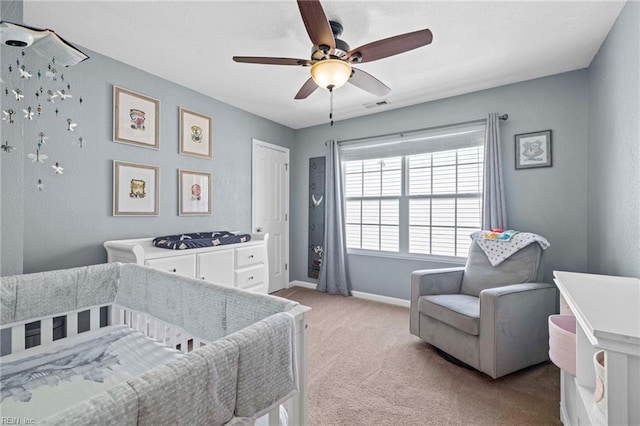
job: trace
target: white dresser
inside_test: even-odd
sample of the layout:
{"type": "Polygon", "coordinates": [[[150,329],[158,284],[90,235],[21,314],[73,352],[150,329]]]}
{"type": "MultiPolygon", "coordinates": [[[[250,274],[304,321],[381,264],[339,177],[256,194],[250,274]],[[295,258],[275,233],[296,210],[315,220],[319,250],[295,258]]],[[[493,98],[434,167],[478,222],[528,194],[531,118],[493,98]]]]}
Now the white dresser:
{"type": "Polygon", "coordinates": [[[576,318],[576,377],[561,370],[561,420],[566,425],[640,425],[640,279],[590,274],[554,271],[555,281],[561,294],[561,313],[573,313],[576,318]],[[605,350],[605,395],[607,407],[606,413],[601,412],[594,402],[595,373],[593,359],[594,353],[601,349],[605,350]]]}
{"type": "Polygon", "coordinates": [[[183,250],[174,250],[155,247],[152,243],[153,238],[108,241],[104,243],[109,262],[135,263],[178,274],[218,284],[266,294],[268,290],[269,280],[267,249],[268,234],[252,234],[252,240],[248,242],[211,247],[183,250]]]}

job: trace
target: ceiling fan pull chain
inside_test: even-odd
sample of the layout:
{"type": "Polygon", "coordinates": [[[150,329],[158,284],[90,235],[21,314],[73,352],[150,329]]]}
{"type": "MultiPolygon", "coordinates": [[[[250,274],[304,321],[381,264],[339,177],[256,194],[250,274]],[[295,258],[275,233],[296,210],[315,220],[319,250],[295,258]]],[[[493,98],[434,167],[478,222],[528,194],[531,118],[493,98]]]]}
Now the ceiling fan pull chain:
{"type": "Polygon", "coordinates": [[[333,115],[333,87],[329,88],[330,94],[330,111],[329,115],[330,121],[330,126],[332,127],[334,126],[333,115]]]}

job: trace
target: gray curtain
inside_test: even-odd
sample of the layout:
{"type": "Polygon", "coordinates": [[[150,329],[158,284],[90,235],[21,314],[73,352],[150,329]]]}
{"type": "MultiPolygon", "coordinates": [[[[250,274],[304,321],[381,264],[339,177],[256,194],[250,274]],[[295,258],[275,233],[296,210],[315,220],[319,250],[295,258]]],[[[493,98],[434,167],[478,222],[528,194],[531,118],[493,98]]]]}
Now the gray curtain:
{"type": "Polygon", "coordinates": [[[323,249],[323,256],[319,276],[317,290],[324,292],[346,296],[351,296],[351,284],[348,276],[345,235],[343,194],[342,185],[341,163],[337,141],[327,141],[328,150],[326,166],[325,189],[325,223],[323,249]]]}
{"type": "Polygon", "coordinates": [[[498,113],[489,113],[487,120],[484,156],[483,211],[483,219],[482,223],[483,229],[498,228],[507,229],[507,216],[504,189],[500,141],[500,133],[498,113]]]}

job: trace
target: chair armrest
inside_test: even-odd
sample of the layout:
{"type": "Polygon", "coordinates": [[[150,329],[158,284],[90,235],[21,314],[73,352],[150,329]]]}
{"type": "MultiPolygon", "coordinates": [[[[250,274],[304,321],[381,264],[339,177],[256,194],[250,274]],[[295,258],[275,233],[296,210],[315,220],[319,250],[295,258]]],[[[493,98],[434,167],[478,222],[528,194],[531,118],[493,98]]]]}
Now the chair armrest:
{"type": "Polygon", "coordinates": [[[420,297],[426,295],[449,294],[456,294],[460,292],[464,267],[457,267],[455,268],[431,269],[414,271],[411,275],[411,290],[410,313],[410,330],[414,335],[419,335],[419,318],[418,303],[420,297]]]}
{"type": "Polygon", "coordinates": [[[464,271],[464,267],[457,267],[455,268],[433,269],[413,271],[411,275],[411,287],[412,301],[417,299],[421,296],[427,295],[448,294],[456,294],[460,292],[461,284],[464,271]]]}
{"type": "Polygon", "coordinates": [[[557,288],[553,285],[544,283],[524,283],[486,289],[480,292],[480,370],[495,378],[517,370],[524,365],[531,365],[548,359],[548,316],[556,313],[557,288]]]}
{"type": "Polygon", "coordinates": [[[483,290],[480,293],[481,304],[484,297],[486,299],[493,298],[497,298],[502,297],[506,295],[531,291],[541,290],[548,289],[553,289],[557,288],[553,285],[545,283],[524,283],[520,284],[515,284],[498,287],[491,288],[483,290]]]}

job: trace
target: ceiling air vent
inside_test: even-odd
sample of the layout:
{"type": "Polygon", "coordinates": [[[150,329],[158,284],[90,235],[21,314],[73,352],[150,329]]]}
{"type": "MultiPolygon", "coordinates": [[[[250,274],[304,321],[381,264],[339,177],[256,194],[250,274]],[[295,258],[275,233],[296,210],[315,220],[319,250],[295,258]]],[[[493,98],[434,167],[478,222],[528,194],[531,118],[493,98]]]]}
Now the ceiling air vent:
{"type": "Polygon", "coordinates": [[[368,109],[373,108],[375,108],[386,105],[388,105],[391,103],[387,100],[381,100],[381,101],[365,104],[364,103],[364,107],[368,109]]]}

